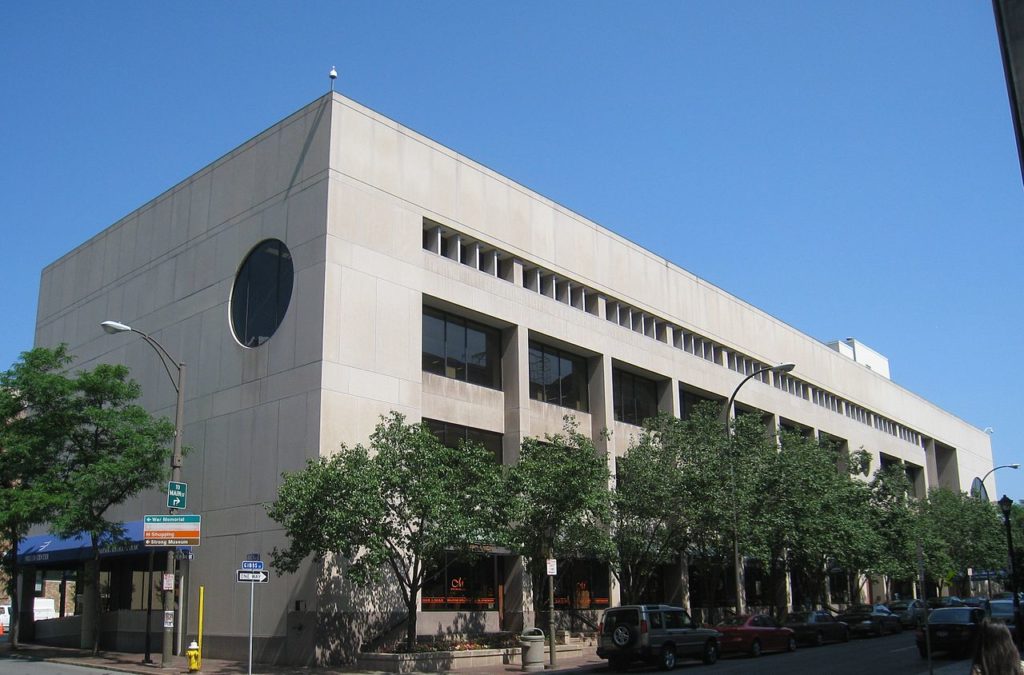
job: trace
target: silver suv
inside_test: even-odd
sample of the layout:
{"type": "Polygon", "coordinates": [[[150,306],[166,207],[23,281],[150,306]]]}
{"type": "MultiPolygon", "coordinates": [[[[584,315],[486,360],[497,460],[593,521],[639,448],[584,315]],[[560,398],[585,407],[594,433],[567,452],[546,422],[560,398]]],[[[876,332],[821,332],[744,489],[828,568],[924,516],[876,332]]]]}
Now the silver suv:
{"type": "Polygon", "coordinates": [[[613,670],[623,670],[633,661],[643,661],[657,665],[666,670],[674,669],[678,655],[701,659],[706,664],[712,664],[717,661],[719,653],[719,640],[722,634],[715,630],[701,627],[693,621],[684,609],[674,606],[649,604],[645,605],[627,605],[604,610],[599,628],[597,656],[608,661],[613,670]]]}

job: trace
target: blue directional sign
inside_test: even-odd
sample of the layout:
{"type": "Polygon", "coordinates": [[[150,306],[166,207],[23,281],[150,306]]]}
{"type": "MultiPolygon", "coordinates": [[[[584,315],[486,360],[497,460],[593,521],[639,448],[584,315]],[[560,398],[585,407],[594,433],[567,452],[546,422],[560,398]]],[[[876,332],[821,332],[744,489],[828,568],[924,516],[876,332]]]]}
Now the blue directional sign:
{"type": "Polygon", "coordinates": [[[247,561],[242,561],[241,566],[242,570],[252,571],[257,570],[264,570],[264,565],[263,561],[257,560],[245,560],[247,561]]]}
{"type": "Polygon", "coordinates": [[[167,508],[172,509],[186,509],[187,505],[187,483],[170,481],[167,487],[167,508]]]}

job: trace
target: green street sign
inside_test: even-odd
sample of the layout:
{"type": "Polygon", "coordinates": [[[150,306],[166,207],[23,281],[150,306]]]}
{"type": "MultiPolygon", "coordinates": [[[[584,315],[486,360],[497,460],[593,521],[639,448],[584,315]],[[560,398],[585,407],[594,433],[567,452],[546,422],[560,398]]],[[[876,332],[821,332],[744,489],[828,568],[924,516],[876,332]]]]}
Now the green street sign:
{"type": "Polygon", "coordinates": [[[172,509],[185,509],[187,505],[187,484],[183,482],[172,482],[168,482],[167,493],[167,508],[172,509]]]}

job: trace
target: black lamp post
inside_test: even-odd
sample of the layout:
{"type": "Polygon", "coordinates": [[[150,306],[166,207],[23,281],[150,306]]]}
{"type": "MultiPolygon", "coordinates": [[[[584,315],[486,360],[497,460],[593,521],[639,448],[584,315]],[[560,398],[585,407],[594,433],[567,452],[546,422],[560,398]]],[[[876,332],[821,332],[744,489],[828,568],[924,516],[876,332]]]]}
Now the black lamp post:
{"type": "Polygon", "coordinates": [[[724,431],[729,454],[729,458],[732,494],[732,530],[734,586],[736,591],[735,608],[737,615],[744,614],[746,610],[743,565],[743,560],[740,555],[738,539],[738,518],[736,508],[736,496],[735,459],[732,455],[732,433],[730,423],[732,416],[733,405],[737,395],[744,384],[753,378],[768,372],[779,374],[791,372],[796,366],[792,363],[784,363],[774,366],[768,366],[760,368],[749,374],[738,384],[729,398],[723,412],[724,431]]]}
{"type": "Polygon", "coordinates": [[[1007,538],[1010,588],[1013,601],[1014,623],[1016,630],[1015,641],[1021,633],[1020,612],[1020,599],[1018,593],[1016,578],[1016,568],[1015,555],[1012,538],[1011,519],[1013,500],[1005,494],[998,502],[999,507],[1003,515],[1007,538]]]}

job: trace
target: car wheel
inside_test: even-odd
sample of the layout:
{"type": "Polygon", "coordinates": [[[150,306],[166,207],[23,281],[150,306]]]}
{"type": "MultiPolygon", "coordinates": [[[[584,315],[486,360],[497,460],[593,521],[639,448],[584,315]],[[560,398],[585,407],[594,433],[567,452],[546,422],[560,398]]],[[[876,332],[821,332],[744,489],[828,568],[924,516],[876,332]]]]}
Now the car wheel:
{"type": "Polygon", "coordinates": [[[760,656],[762,652],[761,645],[759,640],[754,640],[750,647],[749,651],[749,655],[754,658],[756,658],[760,656]]]}
{"type": "Polygon", "coordinates": [[[788,640],[787,647],[787,651],[794,652],[797,648],[797,641],[795,636],[790,636],[788,640]]]}
{"type": "Polygon", "coordinates": [[[883,624],[880,622],[875,624],[875,628],[874,632],[876,636],[881,636],[885,633],[883,624]]]}
{"type": "Polygon", "coordinates": [[[707,641],[704,646],[702,654],[702,660],[705,665],[713,665],[718,660],[719,650],[717,642],[713,639],[707,641]]]}
{"type": "Polygon", "coordinates": [[[614,630],[612,634],[612,641],[615,646],[621,649],[627,648],[632,645],[635,639],[635,632],[632,626],[626,625],[619,625],[614,630]]]}
{"type": "Polygon", "coordinates": [[[843,631],[842,636],[841,638],[843,642],[849,642],[850,638],[850,632],[848,628],[843,631]]]}
{"type": "Polygon", "coordinates": [[[676,657],[674,645],[665,645],[662,649],[660,664],[661,669],[667,671],[673,670],[676,664],[676,657]]]}
{"type": "Polygon", "coordinates": [[[901,634],[903,632],[904,628],[902,623],[896,623],[895,627],[895,631],[897,634],[901,634]]]}
{"type": "Polygon", "coordinates": [[[815,646],[822,646],[825,641],[823,633],[820,631],[818,631],[815,636],[814,641],[815,646]]]}

